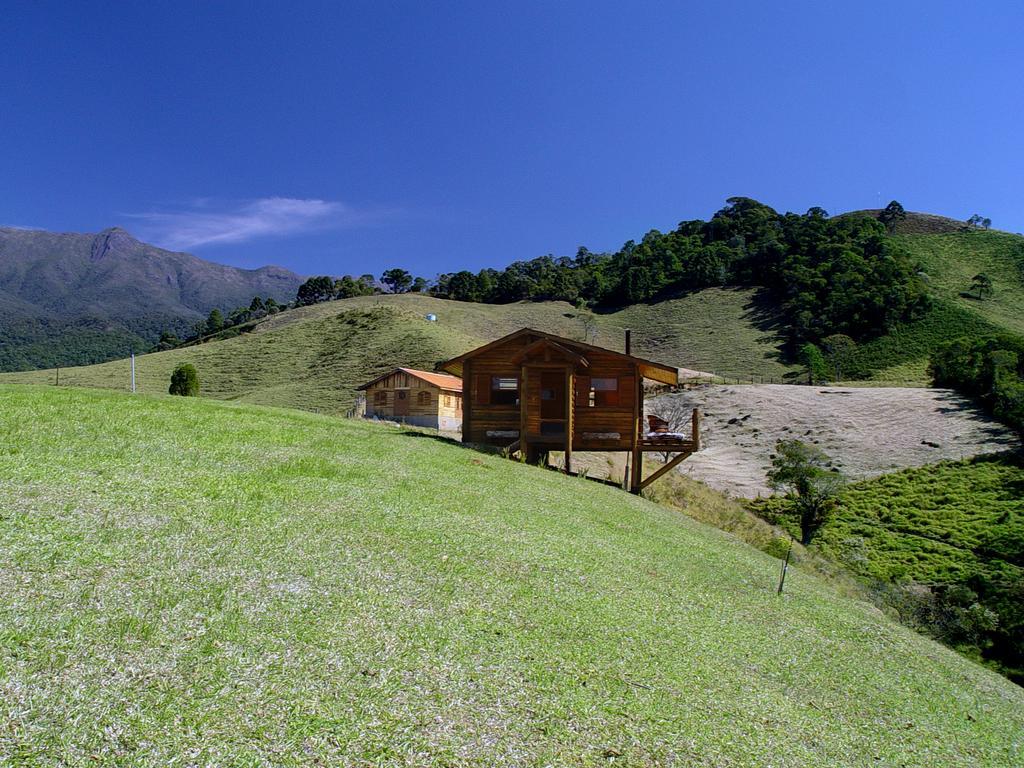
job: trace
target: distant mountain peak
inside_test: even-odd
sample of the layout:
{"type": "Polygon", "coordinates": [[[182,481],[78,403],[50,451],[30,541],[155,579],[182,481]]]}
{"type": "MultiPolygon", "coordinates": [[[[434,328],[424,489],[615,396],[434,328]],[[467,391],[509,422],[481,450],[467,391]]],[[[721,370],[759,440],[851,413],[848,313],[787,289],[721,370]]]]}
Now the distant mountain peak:
{"type": "Polygon", "coordinates": [[[303,278],[283,268],[244,269],[213,263],[187,253],[168,251],[140,241],[122,227],[111,227],[96,233],[60,233],[0,227],[0,307],[5,308],[0,321],[0,368],[95,362],[124,353],[126,333],[153,343],[164,328],[181,333],[216,307],[223,311],[249,304],[254,296],[272,297],[280,303],[292,300],[303,278]],[[61,335],[77,324],[96,334],[69,353],[53,352],[62,342],[61,335]],[[5,333],[16,326],[17,333],[5,333]]]}
{"type": "Polygon", "coordinates": [[[120,251],[130,249],[139,245],[139,241],[123,228],[117,227],[113,227],[101,230],[93,239],[91,249],[91,262],[98,262],[113,251],[120,251]]]}

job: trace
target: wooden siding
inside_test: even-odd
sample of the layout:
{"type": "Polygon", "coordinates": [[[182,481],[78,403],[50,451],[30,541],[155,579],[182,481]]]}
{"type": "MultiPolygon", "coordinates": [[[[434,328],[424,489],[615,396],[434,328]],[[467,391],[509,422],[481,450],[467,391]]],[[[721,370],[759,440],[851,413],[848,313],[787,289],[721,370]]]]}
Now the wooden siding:
{"type": "MultiPolygon", "coordinates": [[[[508,361],[520,347],[516,347],[512,352],[503,348],[492,350],[472,359],[465,372],[469,376],[463,380],[464,393],[468,402],[474,403],[468,422],[464,417],[463,426],[464,441],[504,445],[514,441],[517,437],[503,437],[487,436],[488,432],[517,432],[521,429],[519,405],[491,403],[489,382],[493,376],[521,378],[521,367],[508,361]]],[[[520,380],[520,397],[522,390],[522,381],[520,380]]]]}
{"type": "Polygon", "coordinates": [[[632,449],[636,433],[635,420],[638,372],[636,366],[619,355],[588,349],[584,356],[589,365],[574,366],[554,355],[525,358],[520,365],[512,361],[538,339],[527,334],[473,355],[465,362],[464,386],[470,406],[463,421],[464,441],[501,445],[513,443],[519,435],[511,436],[512,431],[533,436],[540,434],[541,386],[540,374],[544,369],[573,373],[568,378],[573,385],[566,393],[571,411],[567,415],[567,427],[573,434],[571,450],[619,451],[632,449]],[[519,395],[521,404],[525,396],[526,410],[521,412],[519,405],[491,403],[489,382],[493,376],[516,377],[519,381],[519,395]],[[589,406],[589,382],[591,378],[616,378],[618,382],[618,404],[589,406]],[[608,438],[615,432],[618,438],[608,438]]]}
{"type": "Polygon", "coordinates": [[[456,393],[444,391],[404,372],[396,372],[366,388],[366,416],[388,419],[398,418],[395,413],[397,393],[400,390],[407,393],[408,403],[407,417],[436,416],[462,418],[462,396],[456,393]],[[377,402],[381,395],[384,402],[377,402]],[[421,395],[427,396],[421,400],[421,395]]]}

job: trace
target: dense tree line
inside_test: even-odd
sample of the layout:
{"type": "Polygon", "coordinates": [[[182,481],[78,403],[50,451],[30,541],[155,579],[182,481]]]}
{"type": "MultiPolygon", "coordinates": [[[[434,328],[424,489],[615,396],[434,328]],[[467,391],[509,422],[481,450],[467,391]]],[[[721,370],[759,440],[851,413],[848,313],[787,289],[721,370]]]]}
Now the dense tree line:
{"type": "Polygon", "coordinates": [[[383,292],[382,287],[391,293],[427,292],[430,284],[425,278],[414,276],[406,270],[399,268],[384,270],[379,282],[370,274],[365,274],[357,278],[347,275],[337,279],[326,276],[311,277],[298,288],[295,306],[304,306],[332,300],[379,294],[383,292]]]}
{"type": "Polygon", "coordinates": [[[931,356],[929,371],[936,386],[952,388],[978,400],[992,414],[1024,437],[1024,337],[1003,334],[982,338],[961,338],[944,345],[931,356]]]}
{"type": "Polygon", "coordinates": [[[192,334],[181,340],[171,329],[162,331],[159,340],[151,351],[161,351],[175,348],[196,342],[210,336],[222,337],[225,331],[235,330],[231,335],[237,335],[239,326],[281,311],[287,308],[271,297],[262,298],[255,295],[249,305],[235,308],[226,315],[218,308],[214,308],[205,320],[198,321],[192,326],[192,334]]]}
{"type": "MultiPolygon", "coordinates": [[[[888,233],[886,224],[867,216],[830,218],[824,210],[814,207],[805,214],[781,214],[750,198],[734,197],[709,220],[684,221],[672,232],[651,231],[638,242],[630,241],[614,254],[598,254],[581,247],[573,258],[548,256],[513,263],[504,270],[463,271],[441,275],[431,291],[434,295],[464,301],[503,303],[524,300],[561,300],[608,308],[661,299],[681,292],[726,285],[765,286],[779,301],[790,342],[794,345],[840,333],[858,340],[885,332],[897,322],[915,316],[927,303],[926,287],[915,265],[888,233]]],[[[890,208],[897,220],[901,206],[890,208]]]]}
{"type": "MultiPolygon", "coordinates": [[[[802,214],[781,214],[750,198],[734,197],[709,220],[685,221],[668,234],[652,230],[638,242],[630,240],[616,253],[595,253],[581,246],[574,257],[547,256],[512,263],[506,268],[440,274],[433,284],[400,268],[385,269],[378,282],[370,273],[357,277],[312,276],[298,288],[295,306],[380,293],[427,292],[440,298],[483,303],[560,300],[601,310],[658,300],[683,292],[724,285],[765,287],[778,301],[792,353],[803,345],[840,337],[859,340],[884,333],[899,321],[911,319],[926,307],[927,293],[919,271],[888,231],[906,215],[896,200],[884,210],[883,222],[867,216],[831,218],[819,207],[802,214]]],[[[829,361],[834,372],[838,367],[832,354],[829,361]]]]}
{"type": "Polygon", "coordinates": [[[338,279],[334,279],[328,276],[318,276],[309,278],[299,287],[295,302],[296,306],[306,306],[330,300],[349,298],[357,296],[372,295],[378,291],[374,277],[370,274],[365,274],[357,278],[347,275],[338,279]]]}

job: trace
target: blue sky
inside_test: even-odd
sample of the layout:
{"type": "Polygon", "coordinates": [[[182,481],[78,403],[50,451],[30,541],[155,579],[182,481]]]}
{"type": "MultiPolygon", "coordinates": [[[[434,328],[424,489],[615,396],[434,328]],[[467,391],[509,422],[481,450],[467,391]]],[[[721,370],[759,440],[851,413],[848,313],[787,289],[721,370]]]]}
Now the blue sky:
{"type": "Polygon", "coordinates": [[[360,274],[400,265],[418,274],[497,265],[549,253],[572,255],[579,245],[609,251],[653,228],[668,230],[684,219],[709,217],[731,195],[752,196],[780,210],[803,211],[818,204],[833,213],[900,200],[907,208],[963,217],[978,211],[1001,229],[1024,231],[1024,35],[1024,6],[1018,3],[773,3],[471,2],[91,3],[5,2],[5,43],[0,48],[0,224],[84,232],[119,224],[148,241],[240,267],[276,263],[306,274],[360,274]]]}

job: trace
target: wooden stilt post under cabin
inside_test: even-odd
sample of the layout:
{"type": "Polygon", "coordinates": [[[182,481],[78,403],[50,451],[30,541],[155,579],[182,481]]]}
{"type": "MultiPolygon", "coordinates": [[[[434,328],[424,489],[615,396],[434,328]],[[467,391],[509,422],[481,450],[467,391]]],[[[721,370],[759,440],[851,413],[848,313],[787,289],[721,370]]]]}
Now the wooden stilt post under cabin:
{"type": "MultiPolygon", "coordinates": [[[[470,361],[465,361],[463,368],[463,404],[468,404],[475,395],[473,389],[475,382],[470,361]]],[[[463,407],[462,434],[462,442],[467,443],[471,442],[471,423],[472,409],[468,407],[463,407]]]]}
{"type": "Polygon", "coordinates": [[[521,454],[524,460],[529,463],[535,463],[536,457],[532,455],[531,447],[529,445],[527,428],[528,424],[527,415],[527,368],[524,364],[520,369],[519,392],[519,403],[520,417],[519,438],[521,454]]]}
{"type": "Polygon", "coordinates": [[[572,457],[572,444],[574,429],[574,409],[575,379],[571,368],[566,368],[565,383],[566,392],[565,396],[566,404],[565,431],[565,443],[564,456],[565,472],[570,475],[572,471],[571,461],[572,457]]]}
{"type": "Polygon", "coordinates": [[[633,436],[632,443],[632,463],[630,475],[629,490],[636,495],[641,492],[642,472],[642,454],[640,443],[642,435],[643,405],[643,385],[639,370],[634,367],[634,383],[635,387],[633,436]]]}

